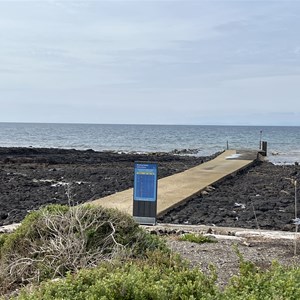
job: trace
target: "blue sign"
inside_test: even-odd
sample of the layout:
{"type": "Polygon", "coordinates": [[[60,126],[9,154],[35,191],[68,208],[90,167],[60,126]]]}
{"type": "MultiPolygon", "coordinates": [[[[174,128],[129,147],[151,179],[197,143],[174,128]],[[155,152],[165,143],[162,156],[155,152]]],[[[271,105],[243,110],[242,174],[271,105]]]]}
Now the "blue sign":
{"type": "Polygon", "coordinates": [[[155,202],[157,199],[157,164],[155,163],[135,163],[134,174],[134,200],[139,201],[148,201],[155,202]]]}

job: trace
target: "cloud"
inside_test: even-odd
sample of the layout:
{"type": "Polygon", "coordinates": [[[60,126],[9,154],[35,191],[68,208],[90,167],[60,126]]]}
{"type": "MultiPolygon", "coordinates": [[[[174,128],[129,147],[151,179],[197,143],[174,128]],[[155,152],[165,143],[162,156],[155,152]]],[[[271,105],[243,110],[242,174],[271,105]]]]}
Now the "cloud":
{"type": "MultiPolygon", "coordinates": [[[[300,3],[291,1],[148,1],[0,1],[0,7],[0,98],[18,105],[24,102],[41,108],[61,104],[69,107],[75,121],[89,120],[92,114],[99,114],[106,120],[110,119],[115,123],[121,116],[114,118],[113,109],[122,109],[122,122],[132,122],[132,114],[145,109],[152,112],[159,111],[155,117],[156,122],[196,122],[216,120],[208,115],[218,115],[218,120],[239,122],[239,115],[247,114],[248,118],[260,111],[274,113],[281,111],[289,112],[284,103],[300,112],[298,83],[300,68],[299,57],[300,3]],[[203,116],[198,121],[197,115],[203,116]]],[[[36,119],[35,107],[32,114],[27,109],[25,116],[28,120],[36,119]]],[[[11,112],[11,120],[16,120],[15,115],[11,112]]]]}

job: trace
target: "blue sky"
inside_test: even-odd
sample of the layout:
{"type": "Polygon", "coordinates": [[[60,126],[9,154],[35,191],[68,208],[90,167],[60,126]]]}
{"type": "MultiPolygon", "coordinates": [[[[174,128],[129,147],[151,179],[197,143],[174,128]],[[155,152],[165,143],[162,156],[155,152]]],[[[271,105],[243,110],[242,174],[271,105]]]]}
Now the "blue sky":
{"type": "Polygon", "coordinates": [[[300,125],[300,1],[247,1],[243,0],[175,1],[113,1],[70,1],[41,0],[37,1],[1,1],[0,8],[0,122],[47,122],[102,123],[257,125],[300,125]]]}

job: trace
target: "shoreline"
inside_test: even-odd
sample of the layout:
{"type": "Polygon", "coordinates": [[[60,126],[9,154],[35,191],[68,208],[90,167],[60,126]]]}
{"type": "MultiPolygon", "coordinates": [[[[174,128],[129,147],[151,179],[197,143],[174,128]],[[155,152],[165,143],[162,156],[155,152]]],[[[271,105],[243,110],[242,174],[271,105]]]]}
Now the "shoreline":
{"type": "Polygon", "coordinates": [[[92,150],[81,150],[48,148],[0,147],[0,226],[20,222],[29,211],[38,209],[41,205],[54,204],[68,204],[70,200],[66,194],[67,187],[70,186],[70,196],[73,204],[83,203],[109,195],[119,191],[125,190],[133,186],[134,161],[156,161],[159,166],[159,178],[171,175],[183,171],[201,163],[213,157],[203,157],[181,156],[168,153],[134,154],[125,154],[105,151],[99,152],[92,150]]]}
{"type": "MultiPolygon", "coordinates": [[[[195,197],[184,204],[174,209],[158,219],[159,222],[180,224],[216,226],[223,227],[272,230],[289,231],[294,231],[295,227],[293,220],[295,217],[295,187],[292,180],[300,180],[300,169],[299,165],[284,166],[274,165],[269,162],[256,163],[257,164],[250,168],[242,171],[209,188],[200,195],[195,197]]],[[[299,204],[297,207],[297,217],[300,213],[299,204]]],[[[299,195],[298,189],[296,194],[299,195]]]]}
{"type": "MultiPolygon", "coordinates": [[[[133,162],[140,160],[157,161],[159,165],[159,178],[171,175],[183,171],[208,160],[213,157],[184,156],[161,152],[148,154],[118,153],[110,151],[103,151],[48,148],[0,147],[0,226],[20,222],[29,211],[37,209],[41,206],[52,203],[61,204],[68,204],[68,198],[66,194],[66,188],[71,182],[71,196],[73,204],[81,203],[103,197],[116,192],[131,188],[133,184],[133,162]]],[[[275,165],[269,162],[263,162],[226,179],[203,192],[198,196],[158,218],[158,223],[166,223],[231,227],[254,229],[294,231],[295,226],[291,223],[295,215],[294,208],[294,192],[292,184],[286,178],[300,179],[300,168],[296,165],[275,165]]]]}

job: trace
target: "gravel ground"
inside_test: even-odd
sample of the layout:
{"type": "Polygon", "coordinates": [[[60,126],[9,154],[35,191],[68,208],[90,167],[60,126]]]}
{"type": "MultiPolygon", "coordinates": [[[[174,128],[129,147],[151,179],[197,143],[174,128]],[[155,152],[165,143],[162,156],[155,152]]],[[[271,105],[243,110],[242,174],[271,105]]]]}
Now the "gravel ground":
{"type": "Polygon", "coordinates": [[[171,224],[160,224],[154,228],[146,227],[150,231],[165,237],[168,245],[174,252],[179,254],[188,261],[191,267],[198,267],[205,273],[209,274],[211,265],[215,267],[218,276],[217,283],[220,288],[224,288],[232,276],[239,274],[239,258],[237,251],[241,254],[246,261],[250,261],[263,270],[270,268],[274,261],[286,266],[299,266],[300,260],[300,234],[289,233],[280,231],[252,230],[247,230],[240,228],[231,228],[219,227],[178,225],[175,227],[171,224]],[[186,233],[194,233],[207,235],[217,242],[209,243],[198,244],[179,240],[179,236],[186,233]],[[295,236],[297,244],[295,248],[295,236]]]}
{"type": "Polygon", "coordinates": [[[235,244],[245,260],[253,262],[259,267],[263,269],[269,268],[274,260],[284,265],[299,265],[300,261],[300,256],[298,255],[294,256],[294,242],[285,240],[267,240],[256,238],[248,238],[246,243],[235,240],[224,240],[220,239],[217,243],[210,243],[198,244],[178,241],[170,238],[168,244],[172,250],[180,254],[184,258],[188,260],[193,267],[197,266],[204,272],[209,272],[209,265],[215,266],[218,276],[217,282],[220,287],[224,287],[231,277],[239,274],[239,259],[235,250],[235,244]]]}

